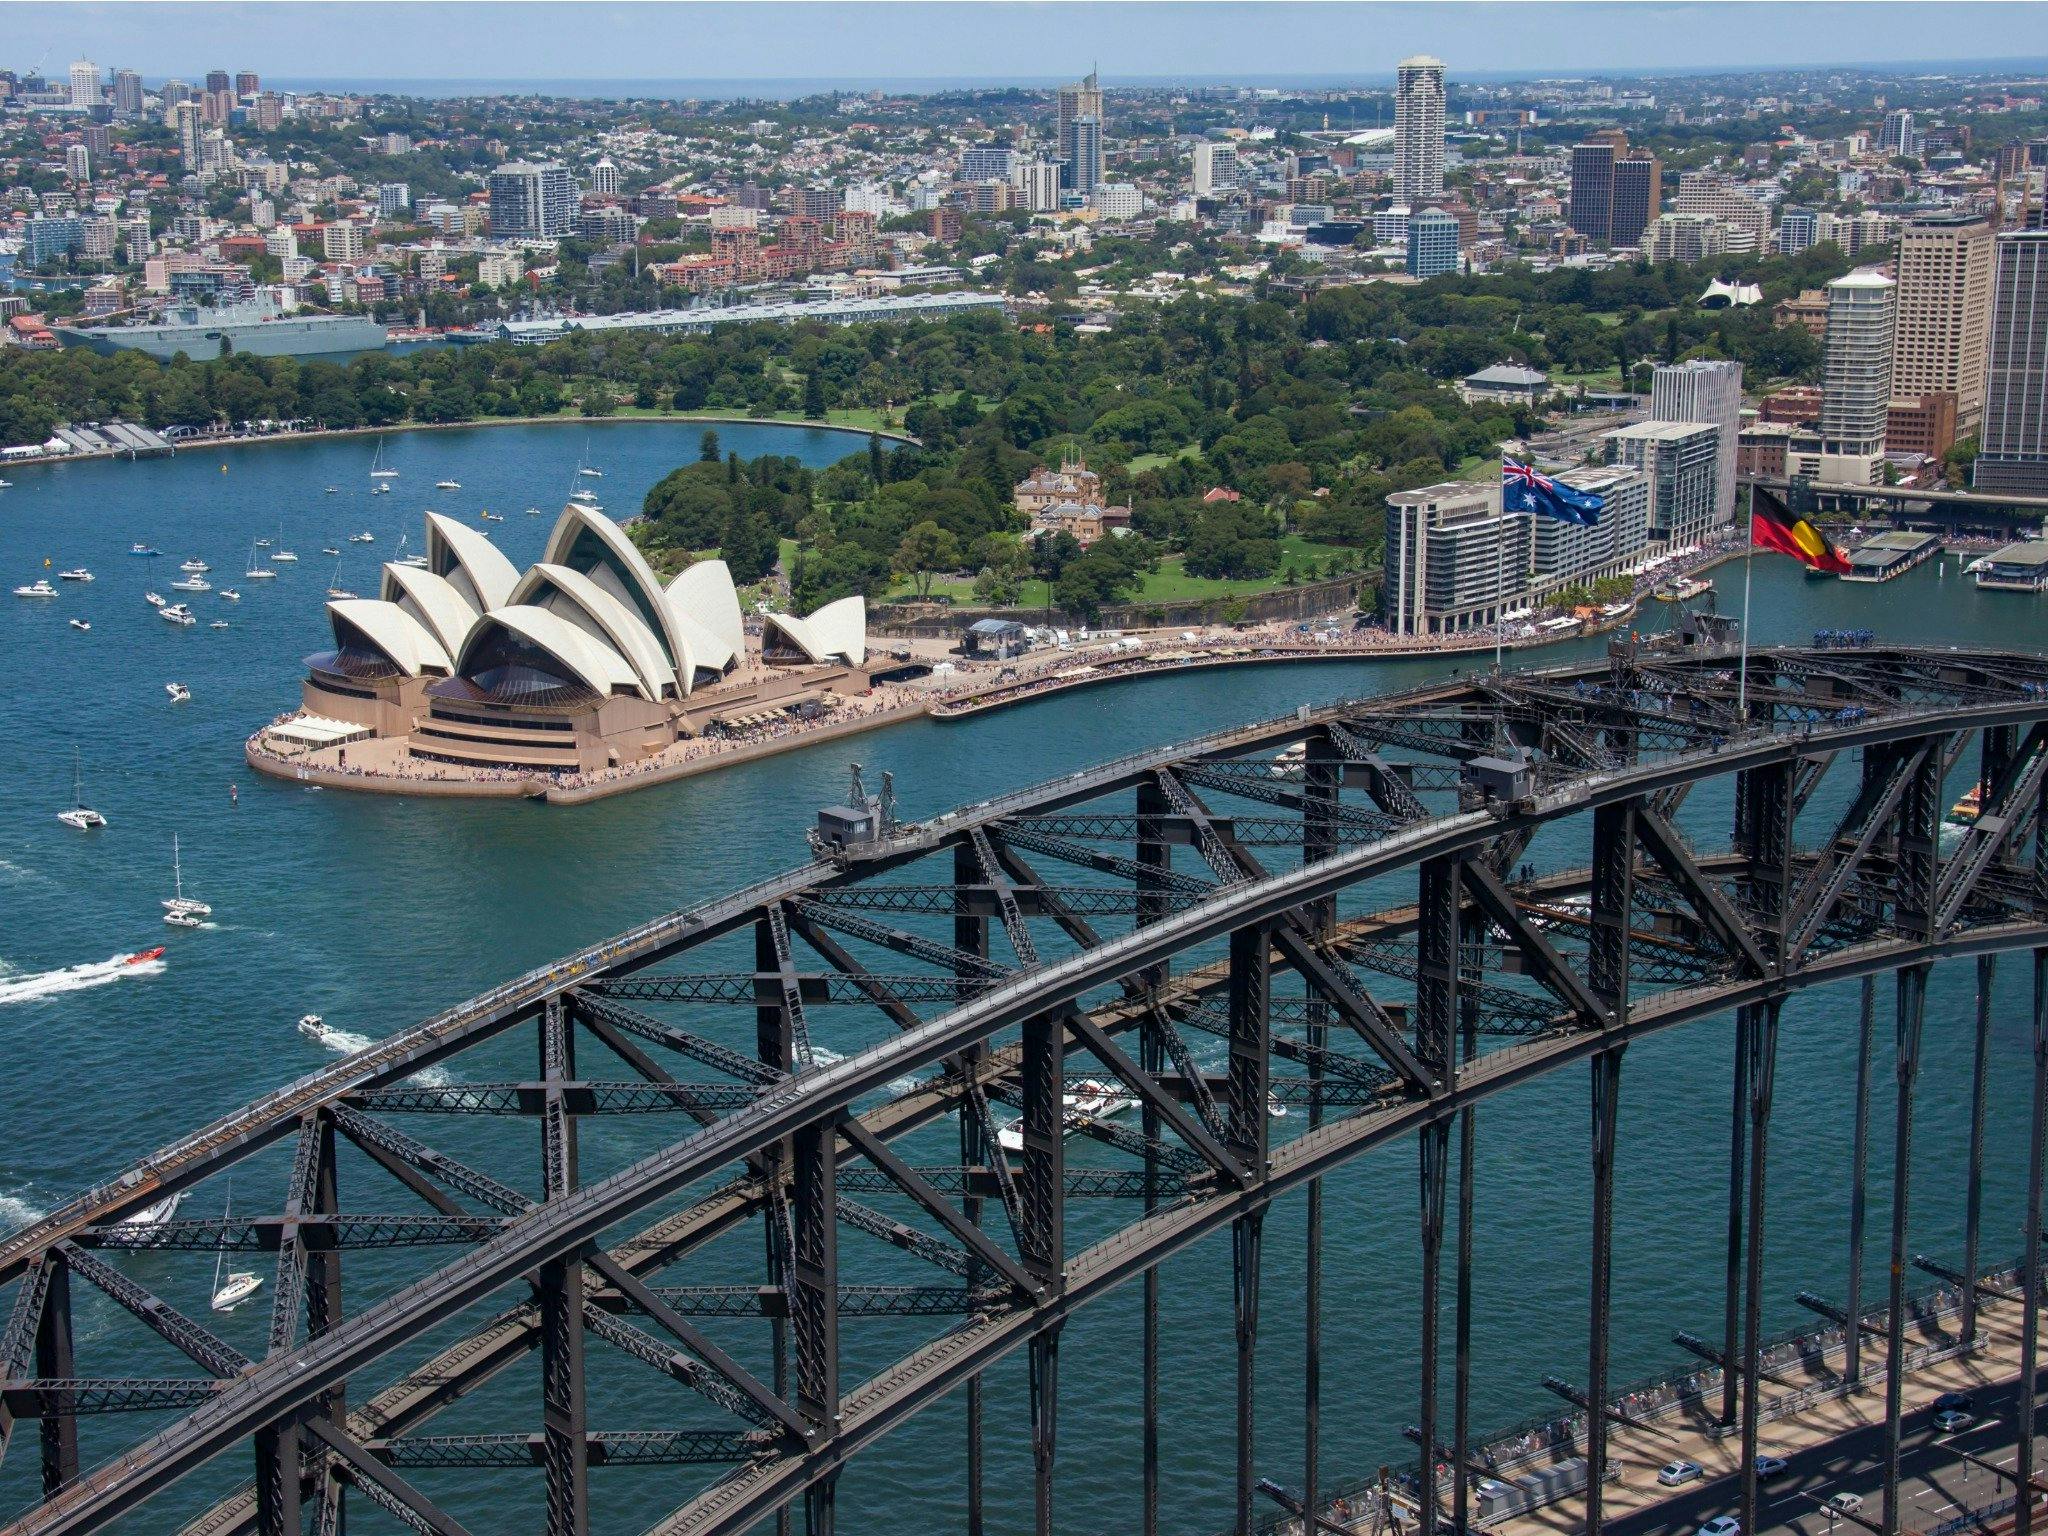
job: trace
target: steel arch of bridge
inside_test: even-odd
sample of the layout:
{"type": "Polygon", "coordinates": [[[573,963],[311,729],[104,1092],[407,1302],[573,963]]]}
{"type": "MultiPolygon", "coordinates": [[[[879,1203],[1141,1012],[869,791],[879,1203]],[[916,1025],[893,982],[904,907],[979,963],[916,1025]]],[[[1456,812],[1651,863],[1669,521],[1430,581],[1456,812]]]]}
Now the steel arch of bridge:
{"type": "MultiPolygon", "coordinates": [[[[335,1531],[351,1492],[425,1532],[462,1531],[411,1474],[440,1466],[542,1470],[550,1535],[587,1531],[593,1468],[696,1463],[720,1469],[655,1532],[734,1533],[804,1502],[811,1531],[830,1530],[838,1469],[937,1396],[967,1391],[969,1528],[980,1530],[981,1371],[1016,1349],[1028,1350],[1037,1528],[1052,1530],[1060,1326],[1071,1312],[1136,1276],[1144,1279],[1145,1529],[1157,1529],[1157,1265],[1208,1233],[1230,1228],[1239,1380],[1237,1526],[1250,1526],[1257,1451],[1251,1407],[1264,1221],[1275,1197],[1308,1190],[1310,1342],[1305,1497],[1314,1500],[1322,1175],[1368,1149],[1413,1134],[1420,1148],[1425,1300],[1418,1392],[1420,1442],[1467,1466],[1468,1222],[1458,1223],[1459,1367],[1448,1438],[1437,1404],[1437,1289],[1454,1128],[1461,1200],[1470,1189],[1473,1104],[1571,1062],[1591,1064],[1595,1237],[1586,1396],[1605,1401],[1613,1130],[1623,1052],[1640,1035],[1735,1010],[1738,1068],[1724,1410],[1755,1449],[1760,1244],[1739,1241],[1760,1224],[1779,1005],[1809,986],[1898,974],[1904,1158],[1927,970],[1937,959],[2035,952],[2037,1128],[2048,1078],[2048,659],[2022,654],[1894,648],[1755,652],[1741,681],[1728,654],[1621,642],[1602,663],[1466,679],[1312,710],[1136,755],[957,811],[640,928],[508,983],[226,1116],[0,1242],[0,1447],[35,1423],[44,1493],[8,1534],[94,1531],[236,1446],[253,1454],[254,1483],[189,1524],[193,1533],[335,1531]],[[120,1268],[123,1253],[180,1249],[275,1254],[268,1351],[249,1358],[120,1268]],[[88,1375],[70,1321],[79,1285],[101,1292],[200,1368],[187,1379],[88,1375]],[[701,1423],[648,1431],[590,1427],[591,1338],[670,1378],[701,1423]],[[123,1219],[282,1143],[294,1154],[275,1213],[135,1225],[123,1219]],[[543,1386],[538,1429],[513,1435],[416,1434],[442,1408],[538,1348],[543,1386]],[[696,1127],[627,1167],[584,1179],[577,1128],[594,1116],[667,1114],[696,1127]],[[943,1319],[926,1344],[850,1391],[840,1380],[841,1325],[879,1316],[943,1319]],[[420,1280],[348,1312],[340,1288],[351,1249],[459,1246],[420,1280]],[[538,1121],[539,1178],[519,1188],[445,1148],[468,1124],[538,1121]],[[513,1304],[459,1344],[380,1384],[375,1364],[509,1287],[513,1304]],[[178,1415],[92,1469],[81,1466],[79,1420],[119,1411],[178,1415]],[[497,1066],[493,1045],[534,1024],[535,1076],[436,1082],[424,1070],[455,1058],[497,1066]],[[757,1285],[686,1284],[690,1258],[758,1229],[757,1285]],[[847,1283],[838,1252],[842,1234],[890,1246],[920,1283],[847,1283]],[[1070,1252],[1065,1214],[1079,1200],[1128,1200],[1137,1212],[1103,1240],[1070,1252]],[[1687,795],[1710,780],[1733,785],[1733,830],[1711,850],[1687,820],[1687,795]],[[342,1152],[404,1194],[409,1209],[342,1206],[342,1152]],[[1940,822],[1954,777],[1976,785],[1981,813],[1949,848],[1940,822]],[[824,1050],[845,1009],[894,1033],[841,1059],[824,1050]],[[1138,1103],[1136,1126],[1073,1107],[1106,1082],[1138,1103]],[[751,1050],[698,1021],[718,1007],[754,1013],[751,1050]],[[767,1319],[744,1349],[720,1341],[697,1318],[767,1319]],[[1122,1162],[1069,1165],[1069,1138],[1088,1137],[1122,1162]],[[957,1131],[957,1161],[929,1163],[930,1130],[957,1131]],[[622,1221],[652,1215],[651,1227],[608,1248],[622,1221]],[[1200,1061],[1192,1037],[1221,1041],[1221,1066],[1200,1061]]],[[[2027,1313],[2039,1297],[2040,1135],[2030,1187],[2027,1313]]],[[[1423,1527],[1467,1523],[1463,1478],[1420,1505],[1423,1527]]],[[[1891,1315],[1899,1316],[1905,1201],[1894,1214],[1891,1315]]],[[[1594,1529],[1605,1421],[1590,1416],[1594,1529]]],[[[1966,1273],[1977,1274],[1976,1139],[1966,1273]]]]}

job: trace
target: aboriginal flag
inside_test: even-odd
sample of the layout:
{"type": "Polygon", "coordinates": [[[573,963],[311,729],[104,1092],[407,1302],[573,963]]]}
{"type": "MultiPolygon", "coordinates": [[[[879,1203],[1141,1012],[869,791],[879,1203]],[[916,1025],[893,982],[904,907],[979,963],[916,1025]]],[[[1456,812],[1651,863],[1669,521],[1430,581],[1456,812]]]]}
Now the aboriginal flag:
{"type": "Polygon", "coordinates": [[[1813,569],[1840,574],[1850,570],[1850,562],[1844,553],[1827,539],[1811,522],[1795,513],[1776,494],[1756,486],[1751,508],[1751,539],[1756,547],[1786,554],[1813,569]]]}

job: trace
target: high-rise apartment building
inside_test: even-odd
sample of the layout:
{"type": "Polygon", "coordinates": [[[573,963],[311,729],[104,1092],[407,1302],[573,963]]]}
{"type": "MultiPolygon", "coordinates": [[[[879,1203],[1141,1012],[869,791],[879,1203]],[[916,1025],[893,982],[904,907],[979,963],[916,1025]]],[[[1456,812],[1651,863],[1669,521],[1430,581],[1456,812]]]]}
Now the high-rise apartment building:
{"type": "Polygon", "coordinates": [[[260,93],[260,77],[255,71],[241,71],[234,76],[233,93],[238,100],[254,96],[260,93]]]}
{"type": "Polygon", "coordinates": [[[1415,56],[1401,62],[1397,69],[1395,116],[1395,201],[1412,210],[1442,195],[1444,185],[1446,68],[1442,61],[1428,56],[1415,56]]]}
{"type": "Polygon", "coordinates": [[[123,68],[115,70],[112,80],[114,110],[117,116],[125,118],[137,116],[142,112],[144,103],[144,91],[142,78],[139,73],[133,70],[123,68]]]}
{"type": "Polygon", "coordinates": [[[178,138],[182,165],[189,172],[197,172],[201,167],[203,117],[199,103],[187,100],[178,102],[169,110],[169,125],[178,138]]]}
{"type": "Polygon", "coordinates": [[[1406,271],[1410,276],[1425,278],[1457,272],[1459,265],[1460,231],[1457,219],[1439,209],[1426,209],[1410,217],[1407,234],[1406,271]]]}
{"type": "Polygon", "coordinates": [[[83,144],[67,146],[65,153],[66,173],[73,182],[82,183],[91,181],[91,160],[89,148],[83,144]]]}
{"type": "Polygon", "coordinates": [[[1720,427],[1707,423],[1648,420],[1604,434],[1608,461],[1642,471],[1649,485],[1648,538],[1672,550],[1704,542],[1719,525],[1720,485],[1720,427]]]}
{"type": "Polygon", "coordinates": [[[1018,188],[1022,207],[1035,212],[1052,211],[1058,209],[1063,175],[1063,163],[1058,160],[1035,159],[1024,163],[1018,173],[1018,188]]]}
{"type": "Polygon", "coordinates": [[[1535,517],[1502,511],[1498,476],[1491,484],[1451,482],[1394,493],[1386,499],[1385,578],[1381,594],[1382,621],[1390,632],[1406,636],[1444,634],[1486,628],[1501,622],[1509,608],[1524,599],[1531,567],[1535,517]]]}
{"type": "Polygon", "coordinates": [[[1644,230],[1661,214],[1661,161],[1654,156],[1638,151],[1615,163],[1613,173],[1611,244],[1617,248],[1639,244],[1644,230]]]}
{"type": "Polygon", "coordinates": [[[590,182],[592,193],[602,196],[616,196],[620,190],[620,172],[618,166],[607,156],[601,158],[591,167],[590,182]]]}
{"type": "Polygon", "coordinates": [[[1059,155],[1065,161],[1062,186],[1082,193],[1090,192],[1101,178],[1101,144],[1105,117],[1103,95],[1096,70],[1076,84],[1060,87],[1056,95],[1056,138],[1059,155]],[[1077,146],[1082,137],[1080,126],[1084,118],[1092,125],[1086,136],[1093,146],[1085,161],[1077,146]]]}
{"type": "Polygon", "coordinates": [[[571,172],[559,162],[509,162],[498,167],[488,178],[491,235],[500,238],[554,238],[573,232],[579,201],[571,172]]]}
{"type": "Polygon", "coordinates": [[[1891,393],[1891,365],[1895,326],[1897,286],[1891,279],[1874,270],[1860,269],[1826,284],[1828,311],[1824,348],[1821,480],[1848,483],[1875,483],[1884,448],[1886,419],[1891,393]]]}
{"type": "Polygon", "coordinates": [[[1731,177],[1719,172],[1698,170],[1683,172],[1672,207],[1674,212],[1712,217],[1738,231],[1746,232],[1752,241],[1745,249],[1761,250],[1769,229],[1769,212],[1765,206],[1736,189],[1731,177]]]}
{"type": "Polygon", "coordinates": [[[1909,400],[1944,392],[1954,395],[1958,429],[1967,435],[1982,416],[1985,359],[1989,333],[1995,256],[1993,229],[1988,219],[1963,212],[1937,212],[1910,218],[1901,227],[1899,241],[1892,396],[1909,400]]]}
{"type": "Polygon", "coordinates": [[[1890,156],[1911,155],[1917,151],[1912,112],[1906,109],[1896,109],[1887,113],[1883,119],[1879,141],[1880,152],[1890,156]]]}
{"type": "Polygon", "coordinates": [[[380,217],[388,218],[404,214],[411,204],[409,182],[386,182],[378,185],[376,192],[380,217]]]}
{"type": "Polygon", "coordinates": [[[1569,195],[1569,225],[1573,231],[1598,244],[1608,244],[1612,235],[1614,170],[1617,152],[1613,143],[1602,140],[1585,142],[1574,146],[1571,153],[1569,195]]]}
{"type": "Polygon", "coordinates": [[[361,259],[365,246],[362,226],[346,219],[327,223],[322,230],[322,256],[329,261],[349,261],[361,259]]]}
{"type": "Polygon", "coordinates": [[[1818,216],[1814,209],[1787,205],[1781,211],[1778,229],[1778,246],[1782,255],[1796,255],[1818,243],[1818,216]]]}
{"type": "Polygon", "coordinates": [[[1741,362],[1717,360],[1694,360],[1656,367],[1652,376],[1650,420],[1662,422],[1711,423],[1718,430],[1715,523],[1722,526],[1734,520],[1737,447],[1741,423],[1743,370],[1741,362]]]}
{"type": "Polygon", "coordinates": [[[98,66],[93,62],[82,60],[71,63],[69,73],[69,95],[70,105],[75,108],[85,109],[100,105],[100,76],[98,66]]]}
{"type": "Polygon", "coordinates": [[[1196,142],[1193,152],[1193,189],[1195,197],[1212,197],[1228,191],[1235,186],[1237,178],[1237,156],[1235,146],[1204,140],[1196,142]]]}
{"type": "Polygon", "coordinates": [[[2000,233],[1995,240],[1995,274],[1983,411],[1973,483],[1979,491],[2048,496],[2048,230],[2028,229],[2000,233]]]}
{"type": "Polygon", "coordinates": [[[1009,145],[991,144],[968,147],[962,151],[960,162],[960,179],[965,182],[996,181],[1009,182],[1013,180],[1018,157],[1017,151],[1009,145]]]}

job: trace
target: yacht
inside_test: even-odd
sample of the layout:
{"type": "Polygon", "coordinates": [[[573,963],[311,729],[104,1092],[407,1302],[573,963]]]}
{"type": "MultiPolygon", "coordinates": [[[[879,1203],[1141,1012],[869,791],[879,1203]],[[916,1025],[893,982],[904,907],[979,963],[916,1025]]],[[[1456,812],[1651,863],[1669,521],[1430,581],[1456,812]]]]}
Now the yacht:
{"type": "Polygon", "coordinates": [[[579,467],[578,473],[581,477],[602,478],[604,473],[601,469],[587,466],[579,467]]]}
{"type": "Polygon", "coordinates": [[[598,503],[596,494],[587,488],[579,488],[570,494],[567,500],[596,509],[598,503]]]}
{"type": "Polygon", "coordinates": [[[95,580],[94,574],[88,569],[84,567],[78,567],[60,572],[60,579],[64,581],[89,583],[95,580]]]}
{"type": "Polygon", "coordinates": [[[342,558],[337,554],[335,565],[326,594],[330,599],[338,600],[354,598],[356,594],[339,586],[339,572],[342,558]]]}
{"type": "Polygon", "coordinates": [[[174,896],[161,901],[168,922],[171,914],[185,914],[197,918],[211,917],[213,910],[209,904],[196,898],[187,898],[183,896],[180,853],[178,838],[174,832],[174,896]]]}
{"type": "Polygon", "coordinates": [[[262,548],[269,548],[272,541],[267,538],[258,537],[254,541],[255,547],[262,548]]]}
{"type": "Polygon", "coordinates": [[[132,544],[129,553],[134,556],[153,557],[161,557],[161,551],[145,543],[137,542],[132,544]]]}
{"type": "Polygon", "coordinates": [[[458,490],[462,488],[460,482],[452,479],[444,479],[436,482],[435,488],[441,490],[458,490]]]}
{"type": "Polygon", "coordinates": [[[389,469],[381,467],[381,456],[382,446],[381,441],[377,444],[373,459],[373,466],[369,476],[375,480],[383,480],[397,477],[399,472],[394,469],[389,469]]]}
{"type": "Polygon", "coordinates": [[[297,562],[298,558],[296,554],[283,546],[284,542],[282,530],[282,523],[280,521],[276,542],[276,546],[269,557],[272,564],[297,562]]]}
{"type": "Polygon", "coordinates": [[[27,598],[55,598],[59,592],[45,579],[39,578],[33,583],[15,587],[12,592],[16,597],[27,598]]]}
{"type": "MultiPolygon", "coordinates": [[[[225,1247],[217,1255],[216,1271],[210,1305],[212,1310],[220,1312],[230,1311],[257,1293],[263,1283],[261,1277],[252,1271],[230,1272],[223,1277],[225,1247]]],[[[222,1223],[225,1227],[231,1213],[231,1190],[222,1223]]]]}
{"type": "Polygon", "coordinates": [[[154,1227],[164,1225],[173,1219],[184,1198],[182,1190],[155,1201],[122,1218],[118,1224],[133,1227],[154,1227]]]}
{"type": "Polygon", "coordinates": [[[180,569],[189,574],[200,574],[210,571],[210,565],[202,560],[194,558],[181,562],[180,569]]]}
{"type": "Polygon", "coordinates": [[[144,594],[146,602],[153,607],[161,609],[164,605],[165,599],[159,594],[153,591],[149,591],[144,594]]]}
{"type": "Polygon", "coordinates": [[[196,618],[184,603],[177,603],[158,609],[159,617],[170,623],[181,626],[190,626],[196,623],[196,618]]]}
{"type": "Polygon", "coordinates": [[[257,540],[252,546],[248,567],[245,571],[245,580],[266,580],[275,578],[275,571],[261,564],[256,553],[257,547],[267,545],[267,540],[257,540]]]}
{"type": "Polygon", "coordinates": [[[173,681],[165,683],[166,692],[173,703],[182,703],[190,700],[191,694],[189,687],[181,683],[173,681]]]}
{"type": "Polygon", "coordinates": [[[201,576],[194,575],[170,584],[173,590],[192,593],[200,593],[212,590],[211,583],[201,576]]]}
{"type": "Polygon", "coordinates": [[[371,532],[366,530],[349,536],[349,542],[356,543],[375,543],[375,535],[371,532]]]}
{"type": "Polygon", "coordinates": [[[218,593],[220,599],[228,601],[240,601],[241,595],[238,590],[230,588],[221,588],[218,593]]]}
{"type": "Polygon", "coordinates": [[[91,627],[90,621],[74,618],[69,621],[70,627],[82,631],[89,631],[91,627]]]}
{"type": "Polygon", "coordinates": [[[72,808],[58,812],[58,819],[68,825],[80,830],[104,828],[108,823],[102,814],[84,804],[82,797],[82,769],[78,750],[74,747],[74,804],[72,808]]]}

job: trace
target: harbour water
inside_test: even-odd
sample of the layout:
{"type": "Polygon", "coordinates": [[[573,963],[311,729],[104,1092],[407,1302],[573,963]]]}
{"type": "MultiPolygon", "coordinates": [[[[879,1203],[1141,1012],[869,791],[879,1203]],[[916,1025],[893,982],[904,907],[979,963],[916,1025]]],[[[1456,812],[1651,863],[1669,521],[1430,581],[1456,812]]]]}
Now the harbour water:
{"type": "MultiPolygon", "coordinates": [[[[340,584],[365,592],[425,507],[505,515],[487,527],[518,564],[533,558],[582,458],[607,472],[590,486],[622,515],[666,469],[696,456],[700,423],[394,434],[384,440],[396,493],[370,496],[370,441],[316,442],[19,470],[0,497],[0,573],[10,586],[83,563],[100,579],[0,609],[0,1159],[0,1227],[9,1227],[172,1136],[326,1059],[292,1020],[316,1011],[346,1040],[384,1034],[544,958],[797,860],[814,807],[841,794],[847,757],[893,773],[909,816],[1057,775],[1106,756],[1315,700],[1400,686],[1446,670],[1426,661],[1268,668],[1139,681],[951,724],[921,722],[573,810],[326,793],[255,779],[239,757],[247,730],[295,700],[300,657],[324,643],[322,598],[341,548],[340,584]],[[196,628],[163,625],[142,601],[194,554],[243,600],[195,595],[196,628]],[[160,924],[176,832],[186,891],[214,903],[212,925],[187,933],[160,924]],[[73,746],[107,830],[78,834],[54,819],[70,799],[73,746]],[[302,558],[272,583],[241,580],[253,537],[279,537],[302,558]],[[159,942],[170,947],[162,968],[109,980],[80,966],[159,942]],[[190,704],[167,702],[170,680],[192,688],[190,704]]],[[[1480,1113],[1475,1427],[1491,1428],[1555,1406],[1540,1378],[1584,1375],[1586,1081],[1569,1073],[1490,1104],[1480,1113]]],[[[1670,1332],[1717,1328],[1730,1028],[1711,1022],[1632,1046],[1624,1070],[1614,1293],[1616,1380],[1685,1364],[1670,1332]]],[[[1403,1146],[1328,1181],[1324,1458],[1330,1479],[1403,1459],[1414,1394],[1416,1174],[1403,1146]]],[[[1854,989],[1799,997],[1786,1008],[1772,1145],[1765,1326],[1805,1322],[1796,1289],[1841,1295],[1854,989]]],[[[1228,1521],[1233,1413],[1227,1246],[1214,1243],[1169,1262],[1163,1296],[1165,1527],[1200,1534],[1228,1521]]],[[[1076,1316],[1062,1344],[1059,1528],[1082,1535],[1136,1528],[1138,1298],[1134,1288],[1076,1316]]],[[[1790,561],[1759,559],[1753,577],[1758,641],[1802,641],[1818,628],[1874,628],[1886,639],[2007,646],[2040,643],[2040,598],[1974,592],[1948,559],[1878,588],[1805,582],[1790,561]]],[[[1971,977],[1960,965],[1935,972],[1916,1141],[1913,1248],[1954,1260],[1960,1252],[1971,977]]],[[[912,1421],[841,1483],[843,1529],[959,1529],[963,1441],[957,1403],[912,1421]]],[[[1301,1205],[1289,1200],[1268,1219],[1260,1370],[1260,1471],[1292,1484],[1299,1469],[1301,1205]]],[[[2001,1260],[2019,1244],[2027,1043],[2025,965],[2012,961],[1998,985],[1985,1231],[1987,1256],[2001,1260]]],[[[999,1366],[989,1384],[989,1501],[999,1530],[1028,1528],[1030,1463],[1022,1359],[999,1366]]],[[[532,1529],[541,1487],[533,1477],[436,1476],[425,1484],[473,1529],[532,1529]]],[[[703,1473],[689,1468],[596,1473],[601,1529],[637,1529],[678,1504],[703,1473]]],[[[608,1359],[618,1389],[591,1418],[600,1428],[665,1428],[682,1419],[673,1383],[608,1359]]],[[[719,426],[726,449],[795,452],[816,465],[862,448],[862,439],[772,426],[719,426]]],[[[436,1428],[532,1428],[532,1373],[519,1369],[436,1428]]],[[[236,1457],[122,1528],[154,1531],[245,1472],[236,1457]]],[[[207,1265],[158,1260],[154,1280],[174,1302],[203,1309],[207,1265]]],[[[0,1512],[31,1500],[36,1458],[28,1451],[0,1466],[0,1512]]],[[[865,1330],[849,1343],[849,1380],[887,1359],[890,1335],[865,1330]]],[[[221,1321],[242,1348],[260,1349],[267,1308],[221,1321]]],[[[1888,1092],[1873,1113],[1872,1168],[1889,1168],[1888,1092]]],[[[1887,1223],[1883,1174],[1873,1177],[1872,1266],[1887,1223]]],[[[87,1336],[139,1331],[85,1302],[87,1336]]],[[[1742,568],[1726,566],[1718,585],[1738,602],[1742,568]]],[[[162,1369],[166,1357],[138,1348],[137,1369],[162,1369]]]]}

